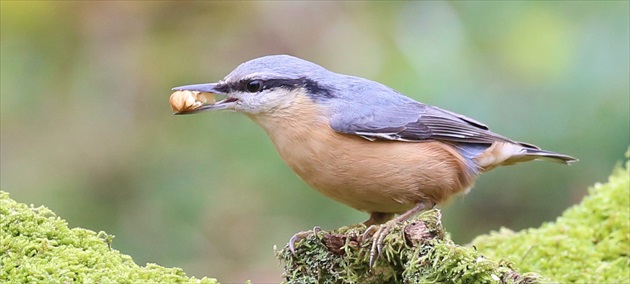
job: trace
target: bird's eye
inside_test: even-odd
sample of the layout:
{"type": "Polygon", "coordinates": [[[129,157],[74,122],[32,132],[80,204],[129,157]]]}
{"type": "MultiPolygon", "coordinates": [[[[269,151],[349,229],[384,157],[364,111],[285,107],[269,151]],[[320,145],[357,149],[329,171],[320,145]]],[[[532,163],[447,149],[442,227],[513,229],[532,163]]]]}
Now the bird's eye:
{"type": "Polygon", "coordinates": [[[263,85],[261,81],[259,80],[254,80],[247,82],[246,87],[247,91],[252,93],[261,91],[263,87],[263,85]]]}

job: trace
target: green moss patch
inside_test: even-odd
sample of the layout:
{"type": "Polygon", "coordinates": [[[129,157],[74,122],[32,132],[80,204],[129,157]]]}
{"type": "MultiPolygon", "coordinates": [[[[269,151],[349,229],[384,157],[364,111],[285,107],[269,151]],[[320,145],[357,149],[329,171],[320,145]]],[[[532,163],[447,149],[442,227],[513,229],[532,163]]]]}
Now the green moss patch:
{"type": "Polygon", "coordinates": [[[552,282],[565,283],[573,282],[586,283],[630,283],[630,179],[629,164],[627,161],[625,167],[617,166],[606,184],[597,184],[589,188],[589,195],[585,197],[581,203],[568,209],[554,222],[544,224],[540,227],[516,232],[506,229],[476,238],[473,242],[480,252],[491,258],[501,257],[511,260],[521,271],[535,271],[551,279],[552,282]]]}
{"type": "Polygon", "coordinates": [[[0,191],[0,282],[5,283],[209,283],[217,283],[216,279],[187,277],[181,268],[167,268],[150,263],[142,267],[133,262],[131,257],[111,248],[112,236],[102,232],[96,233],[89,230],[78,228],[70,229],[65,221],[46,208],[29,206],[10,200],[8,192],[0,191]]]}

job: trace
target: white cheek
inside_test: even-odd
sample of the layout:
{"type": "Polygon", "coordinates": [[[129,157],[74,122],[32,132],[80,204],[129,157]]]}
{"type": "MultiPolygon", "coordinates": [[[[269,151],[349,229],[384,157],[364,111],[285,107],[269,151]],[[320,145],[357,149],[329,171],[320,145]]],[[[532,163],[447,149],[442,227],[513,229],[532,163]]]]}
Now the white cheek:
{"type": "Polygon", "coordinates": [[[255,94],[244,94],[239,97],[240,102],[238,110],[252,114],[257,114],[265,112],[272,112],[289,107],[290,107],[299,91],[295,90],[289,91],[287,90],[278,89],[272,92],[266,92],[255,94]]]}
{"type": "Polygon", "coordinates": [[[252,114],[257,114],[261,112],[264,112],[268,107],[267,103],[268,104],[266,99],[264,99],[251,95],[247,95],[240,99],[239,106],[241,111],[252,114]]]}
{"type": "Polygon", "coordinates": [[[298,94],[300,90],[299,89],[293,90],[281,90],[271,93],[267,96],[267,100],[266,104],[273,107],[275,109],[281,109],[289,107],[294,103],[298,94]]]}

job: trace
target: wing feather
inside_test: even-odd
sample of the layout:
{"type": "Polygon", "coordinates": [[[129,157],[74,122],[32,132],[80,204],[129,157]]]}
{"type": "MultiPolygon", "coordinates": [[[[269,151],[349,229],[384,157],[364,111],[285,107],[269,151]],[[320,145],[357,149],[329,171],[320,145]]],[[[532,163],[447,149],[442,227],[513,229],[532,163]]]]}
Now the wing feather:
{"type": "Polygon", "coordinates": [[[418,102],[386,86],[376,82],[357,77],[340,75],[336,91],[345,95],[337,96],[335,100],[323,101],[328,113],[330,128],[339,133],[357,135],[369,140],[391,140],[413,142],[418,142],[436,140],[459,143],[490,144],[499,141],[519,144],[531,148],[538,148],[532,145],[516,142],[490,131],[486,125],[475,120],[462,115],[418,102]]]}
{"type": "Polygon", "coordinates": [[[330,123],[333,130],[341,133],[358,135],[369,140],[392,140],[412,142],[417,142],[433,140],[439,140],[451,142],[457,142],[487,144],[491,144],[497,141],[513,143],[518,143],[490,131],[487,126],[471,118],[438,108],[416,102],[408,104],[403,107],[399,106],[393,107],[366,107],[361,111],[352,113],[348,112],[342,112],[332,115],[330,123]]]}

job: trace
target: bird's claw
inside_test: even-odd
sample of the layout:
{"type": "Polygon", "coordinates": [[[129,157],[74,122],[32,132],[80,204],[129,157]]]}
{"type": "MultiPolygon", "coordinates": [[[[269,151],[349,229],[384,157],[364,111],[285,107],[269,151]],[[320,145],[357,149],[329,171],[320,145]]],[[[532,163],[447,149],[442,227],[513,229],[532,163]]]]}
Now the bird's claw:
{"type": "Polygon", "coordinates": [[[290,239],[288,245],[289,250],[295,255],[295,243],[300,240],[306,237],[311,233],[317,235],[317,233],[321,231],[321,229],[319,226],[315,226],[312,230],[299,232],[293,235],[290,239]]]}
{"type": "MultiPolygon", "coordinates": [[[[377,258],[381,255],[383,246],[383,242],[386,236],[388,235],[390,230],[393,223],[388,222],[379,226],[375,233],[370,237],[372,242],[370,251],[369,266],[371,268],[373,267],[377,258]]],[[[364,234],[372,231],[373,226],[366,230],[364,234]]]]}
{"type": "MultiPolygon", "coordinates": [[[[418,213],[429,209],[435,206],[435,203],[428,201],[423,201],[417,203],[413,208],[409,210],[395,218],[388,221],[383,224],[379,225],[375,233],[371,236],[372,244],[370,252],[369,267],[372,268],[375,263],[376,259],[381,255],[384,240],[393,226],[398,223],[402,222],[408,219],[412,216],[418,213]]],[[[373,230],[371,225],[364,233],[364,236],[373,230]]],[[[372,220],[372,216],[371,218],[368,222],[372,220]]]]}

